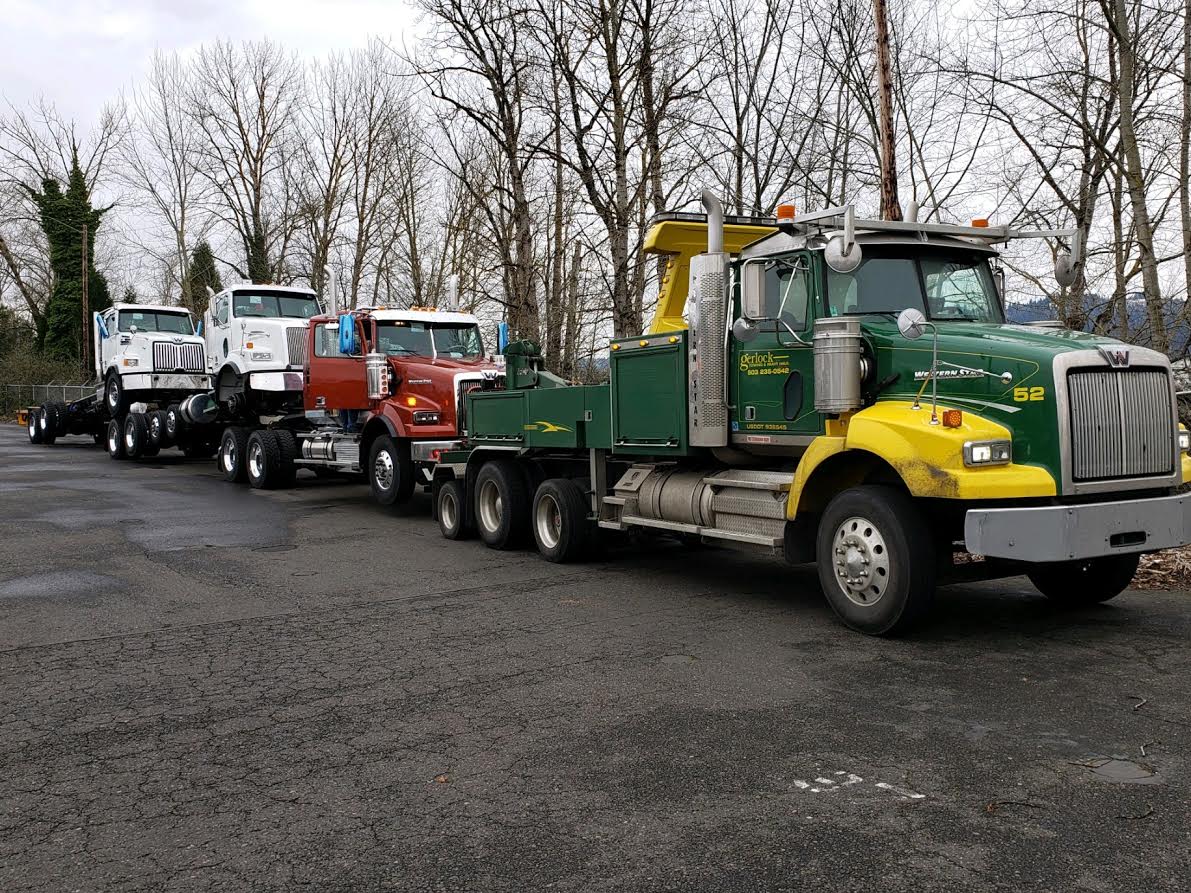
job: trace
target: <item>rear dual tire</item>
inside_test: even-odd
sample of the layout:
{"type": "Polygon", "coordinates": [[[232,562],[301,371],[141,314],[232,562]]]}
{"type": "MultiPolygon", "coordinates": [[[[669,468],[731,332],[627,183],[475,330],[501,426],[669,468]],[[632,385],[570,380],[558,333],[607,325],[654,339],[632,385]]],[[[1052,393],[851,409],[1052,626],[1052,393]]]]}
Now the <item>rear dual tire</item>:
{"type": "Polygon", "coordinates": [[[293,485],[296,476],[297,440],[288,430],[258,429],[248,437],[246,449],[246,472],[249,485],[255,489],[274,489],[293,485]]]}
{"type": "Polygon", "coordinates": [[[28,411],[27,422],[27,433],[30,444],[35,445],[41,445],[43,442],[43,434],[41,426],[41,418],[44,407],[36,407],[28,411]]]}
{"type": "Polygon", "coordinates": [[[563,478],[547,479],[538,487],[534,497],[531,516],[532,528],[537,547],[541,555],[551,562],[562,563],[580,560],[588,554],[591,545],[593,529],[589,517],[589,502],[583,490],[574,480],[563,478]]]}
{"type": "Polygon", "coordinates": [[[462,540],[474,535],[474,526],[468,524],[465,512],[465,489],[462,481],[455,479],[444,481],[437,486],[435,494],[435,514],[442,536],[449,540],[462,540]]]}
{"type": "Polygon", "coordinates": [[[243,483],[247,478],[247,468],[246,457],[249,435],[247,429],[237,426],[228,426],[223,432],[218,452],[219,469],[227,481],[235,483],[243,483]]]}
{"type": "Polygon", "coordinates": [[[129,413],[125,418],[122,432],[125,456],[132,459],[143,458],[149,458],[157,455],[159,448],[150,441],[149,423],[145,413],[129,413]]]}
{"type": "Polygon", "coordinates": [[[493,460],[484,464],[477,475],[474,487],[474,515],[478,533],[486,545],[496,550],[511,550],[521,547],[528,539],[531,502],[527,480],[518,464],[508,460],[493,460]]]}

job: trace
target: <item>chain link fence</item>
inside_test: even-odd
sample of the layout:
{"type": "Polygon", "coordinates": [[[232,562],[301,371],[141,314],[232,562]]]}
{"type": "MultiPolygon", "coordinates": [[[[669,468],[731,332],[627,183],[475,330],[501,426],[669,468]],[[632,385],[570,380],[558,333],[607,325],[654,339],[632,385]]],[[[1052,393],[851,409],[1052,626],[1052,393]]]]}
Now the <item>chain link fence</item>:
{"type": "Polygon", "coordinates": [[[95,393],[95,385],[60,384],[51,383],[38,385],[8,384],[0,385],[0,417],[9,418],[15,415],[18,409],[29,406],[33,406],[48,402],[72,402],[95,393]]]}

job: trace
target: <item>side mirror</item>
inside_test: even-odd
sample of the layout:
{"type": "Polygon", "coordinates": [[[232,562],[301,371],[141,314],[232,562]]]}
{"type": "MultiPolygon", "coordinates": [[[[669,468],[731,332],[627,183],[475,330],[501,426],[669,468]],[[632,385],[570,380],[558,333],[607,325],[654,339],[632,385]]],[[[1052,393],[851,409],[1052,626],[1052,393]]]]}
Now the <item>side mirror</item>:
{"type": "Polygon", "coordinates": [[[835,272],[845,274],[853,272],[860,265],[862,258],[862,251],[859,243],[853,241],[849,246],[846,237],[842,234],[836,234],[829,239],[824,249],[824,258],[829,268],[835,272]]]}
{"type": "Polygon", "coordinates": [[[740,343],[748,343],[755,339],[759,333],[759,328],[755,323],[748,319],[742,317],[738,319],[733,323],[732,330],[732,335],[735,340],[740,343]]]}
{"type": "Polygon", "coordinates": [[[764,306],[766,271],[764,262],[746,262],[741,269],[741,305],[743,317],[747,320],[755,320],[763,318],[765,314],[764,306]]]}
{"type": "Polygon", "coordinates": [[[1061,288],[1070,288],[1074,284],[1076,277],[1075,262],[1067,251],[1060,251],[1056,257],[1054,273],[1056,281],[1061,288]]]}
{"type": "Polygon", "coordinates": [[[927,323],[924,314],[916,308],[906,308],[898,315],[897,323],[900,334],[908,340],[916,340],[924,335],[927,323]]]}

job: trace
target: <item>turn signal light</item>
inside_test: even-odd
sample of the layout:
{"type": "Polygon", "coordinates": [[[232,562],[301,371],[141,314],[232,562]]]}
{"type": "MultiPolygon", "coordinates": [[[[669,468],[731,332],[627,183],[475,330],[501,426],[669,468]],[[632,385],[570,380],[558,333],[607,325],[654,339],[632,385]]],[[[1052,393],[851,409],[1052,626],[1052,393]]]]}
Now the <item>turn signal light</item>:
{"type": "Polygon", "coordinates": [[[947,409],[942,414],[942,426],[949,428],[958,428],[962,426],[962,411],[957,409],[947,409]]]}
{"type": "Polygon", "coordinates": [[[970,225],[974,228],[985,228],[989,227],[989,220],[986,218],[973,218],[970,225]]]}
{"type": "Polygon", "coordinates": [[[417,405],[417,400],[415,396],[408,396],[406,399],[407,405],[412,407],[417,405]]]}
{"type": "Polygon", "coordinates": [[[796,206],[792,204],[781,204],[777,206],[776,217],[779,222],[788,221],[792,221],[796,215],[796,206]]]}

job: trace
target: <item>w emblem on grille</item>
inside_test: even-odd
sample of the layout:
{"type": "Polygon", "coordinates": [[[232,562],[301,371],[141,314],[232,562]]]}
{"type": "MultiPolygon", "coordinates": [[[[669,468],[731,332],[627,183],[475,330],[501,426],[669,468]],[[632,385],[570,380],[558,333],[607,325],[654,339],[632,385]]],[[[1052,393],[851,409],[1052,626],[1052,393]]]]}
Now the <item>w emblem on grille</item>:
{"type": "Polygon", "coordinates": [[[1122,347],[1102,347],[1098,349],[1113,369],[1124,369],[1129,367],[1130,363],[1130,352],[1128,348],[1122,347]]]}

